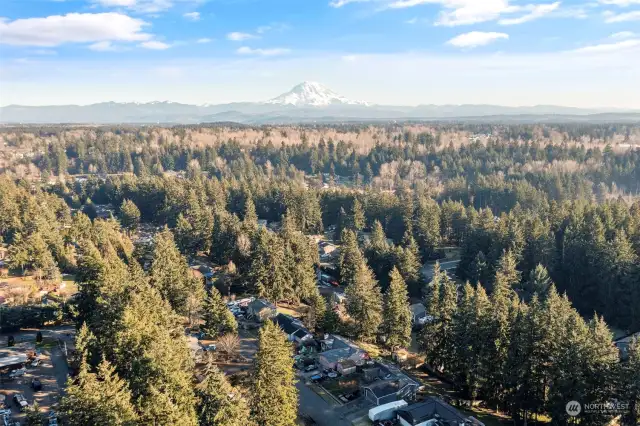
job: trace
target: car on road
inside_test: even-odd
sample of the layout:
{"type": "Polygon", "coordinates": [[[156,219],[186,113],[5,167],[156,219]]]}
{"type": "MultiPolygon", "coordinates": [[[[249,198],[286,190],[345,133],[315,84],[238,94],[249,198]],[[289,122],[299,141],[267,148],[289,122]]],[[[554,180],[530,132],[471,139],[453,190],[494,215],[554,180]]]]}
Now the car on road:
{"type": "Polygon", "coordinates": [[[23,411],[30,406],[29,405],[24,395],[18,393],[14,395],[13,399],[15,403],[19,408],[22,412],[23,411]]]}
{"type": "Polygon", "coordinates": [[[210,352],[216,351],[217,348],[215,344],[209,344],[211,345],[204,346],[203,350],[204,349],[206,351],[212,351],[210,352]]]}
{"type": "Polygon", "coordinates": [[[40,380],[35,378],[31,380],[31,384],[30,384],[32,388],[35,392],[42,390],[42,384],[40,380]]]}
{"type": "Polygon", "coordinates": [[[304,369],[305,372],[309,372],[315,370],[317,368],[315,364],[311,364],[311,365],[306,366],[304,369]]]}
{"type": "Polygon", "coordinates": [[[38,367],[40,364],[42,359],[36,358],[32,360],[31,361],[28,365],[28,366],[33,368],[34,367],[38,367]]]}

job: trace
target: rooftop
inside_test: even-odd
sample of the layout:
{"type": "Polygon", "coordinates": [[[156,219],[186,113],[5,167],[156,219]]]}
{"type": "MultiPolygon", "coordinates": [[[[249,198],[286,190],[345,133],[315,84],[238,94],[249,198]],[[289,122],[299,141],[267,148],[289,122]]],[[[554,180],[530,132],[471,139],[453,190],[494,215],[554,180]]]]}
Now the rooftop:
{"type": "Polygon", "coordinates": [[[397,411],[399,416],[411,425],[417,425],[431,419],[438,418],[443,425],[457,426],[464,423],[469,420],[468,418],[453,407],[437,397],[428,397],[425,401],[407,406],[397,411]]]}

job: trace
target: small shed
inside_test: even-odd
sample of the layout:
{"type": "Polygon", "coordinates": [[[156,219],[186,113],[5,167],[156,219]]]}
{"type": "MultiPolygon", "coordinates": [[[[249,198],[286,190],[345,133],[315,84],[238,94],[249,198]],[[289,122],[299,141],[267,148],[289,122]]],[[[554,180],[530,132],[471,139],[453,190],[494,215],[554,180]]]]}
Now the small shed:
{"type": "Polygon", "coordinates": [[[340,374],[345,375],[345,376],[356,372],[357,367],[354,361],[348,359],[338,362],[336,365],[336,369],[340,374]]]}

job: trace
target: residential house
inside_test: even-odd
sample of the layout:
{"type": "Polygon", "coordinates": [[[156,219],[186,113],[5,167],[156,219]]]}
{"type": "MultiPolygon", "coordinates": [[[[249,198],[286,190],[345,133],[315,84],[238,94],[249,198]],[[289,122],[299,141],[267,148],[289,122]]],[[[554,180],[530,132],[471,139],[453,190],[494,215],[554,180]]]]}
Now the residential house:
{"type": "Polygon", "coordinates": [[[345,376],[356,372],[357,368],[355,362],[349,359],[338,362],[336,365],[336,371],[345,376]]]}
{"type": "Polygon", "coordinates": [[[412,314],[412,324],[415,326],[421,326],[433,320],[433,318],[429,315],[427,315],[426,307],[421,303],[418,303],[410,305],[410,310],[412,314]]]}
{"type": "Polygon", "coordinates": [[[636,339],[640,342],[640,332],[625,336],[614,341],[615,346],[618,348],[621,361],[622,360],[626,360],[628,356],[628,350],[632,340],[636,339]]]}
{"type": "Polygon", "coordinates": [[[361,392],[367,400],[376,405],[380,405],[403,399],[408,400],[414,399],[419,386],[414,380],[394,379],[392,380],[381,380],[370,383],[361,387],[361,392]]]}
{"type": "Polygon", "coordinates": [[[377,362],[375,366],[363,370],[365,381],[370,382],[361,386],[361,392],[369,401],[377,405],[384,404],[402,399],[411,400],[415,398],[416,392],[420,389],[421,385],[415,380],[404,373],[396,365],[377,362]]]}
{"type": "Polygon", "coordinates": [[[289,341],[299,344],[313,339],[312,333],[307,330],[301,322],[297,319],[288,315],[282,314],[277,314],[274,318],[274,320],[286,334],[289,341]]]}
{"type": "Polygon", "coordinates": [[[252,318],[257,320],[263,322],[268,319],[275,317],[277,313],[275,305],[264,299],[256,299],[248,304],[247,309],[247,314],[248,318],[252,318]]]}
{"type": "Polygon", "coordinates": [[[422,402],[403,407],[397,410],[397,420],[401,426],[424,426],[431,425],[454,426],[468,425],[485,426],[473,417],[465,415],[439,398],[433,397],[428,397],[422,402]]]}
{"type": "Polygon", "coordinates": [[[357,365],[362,365],[368,356],[365,351],[346,339],[332,334],[331,338],[327,337],[321,341],[321,348],[322,352],[319,357],[318,361],[321,366],[326,369],[336,369],[338,363],[348,360],[352,361],[357,365]]]}

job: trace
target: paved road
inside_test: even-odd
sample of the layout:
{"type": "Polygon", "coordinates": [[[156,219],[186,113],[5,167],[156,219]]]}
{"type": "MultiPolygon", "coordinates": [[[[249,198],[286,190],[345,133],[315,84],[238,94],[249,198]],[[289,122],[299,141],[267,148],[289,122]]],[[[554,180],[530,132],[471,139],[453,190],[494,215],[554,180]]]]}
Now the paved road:
{"type": "Polygon", "coordinates": [[[307,386],[305,385],[304,380],[299,380],[296,386],[299,392],[299,412],[311,417],[321,426],[351,426],[351,422],[341,418],[338,407],[333,406],[328,403],[307,386]]]}

